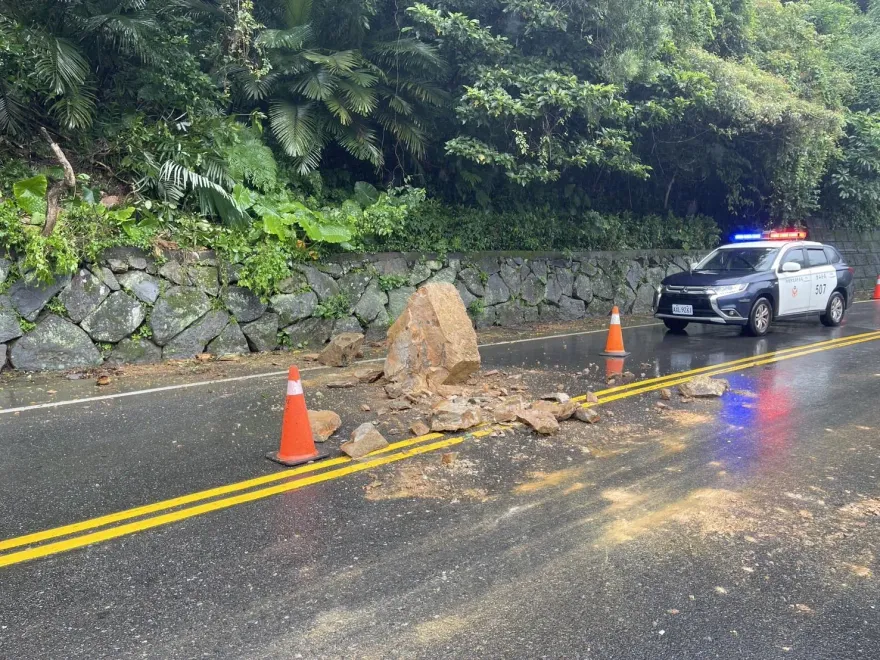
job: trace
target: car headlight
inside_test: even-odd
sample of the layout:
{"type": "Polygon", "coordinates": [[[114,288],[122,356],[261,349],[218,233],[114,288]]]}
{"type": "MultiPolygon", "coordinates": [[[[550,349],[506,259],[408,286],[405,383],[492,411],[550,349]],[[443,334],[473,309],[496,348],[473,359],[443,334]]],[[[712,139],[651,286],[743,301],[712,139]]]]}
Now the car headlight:
{"type": "Polygon", "coordinates": [[[728,285],[714,287],[713,286],[709,293],[719,296],[723,296],[735,294],[745,291],[748,287],[747,282],[742,284],[728,285]]]}

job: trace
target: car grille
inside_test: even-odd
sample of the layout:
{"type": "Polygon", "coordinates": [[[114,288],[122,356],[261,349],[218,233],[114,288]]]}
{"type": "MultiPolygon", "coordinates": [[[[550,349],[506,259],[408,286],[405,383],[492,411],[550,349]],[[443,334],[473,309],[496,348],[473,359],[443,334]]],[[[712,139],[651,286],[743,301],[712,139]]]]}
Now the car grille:
{"type": "Polygon", "coordinates": [[[709,287],[695,286],[667,286],[666,291],[671,294],[676,294],[681,293],[687,295],[701,295],[705,294],[709,287]]]}
{"type": "Polygon", "coordinates": [[[672,304],[693,305],[694,316],[713,317],[717,316],[709,301],[708,297],[704,295],[693,295],[674,292],[669,287],[666,292],[661,296],[657,312],[667,314],[672,314],[672,304]]]}

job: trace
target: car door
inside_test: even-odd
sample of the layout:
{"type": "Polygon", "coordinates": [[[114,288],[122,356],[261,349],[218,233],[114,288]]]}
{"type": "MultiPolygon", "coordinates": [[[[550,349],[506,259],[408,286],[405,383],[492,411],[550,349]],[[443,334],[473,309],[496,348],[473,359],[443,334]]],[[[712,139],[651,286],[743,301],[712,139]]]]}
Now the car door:
{"type": "Polygon", "coordinates": [[[812,278],[812,283],[810,289],[810,310],[821,312],[826,310],[828,301],[836,286],[837,282],[836,268],[830,263],[823,247],[806,247],[806,254],[812,278]]]}
{"type": "Polygon", "coordinates": [[[810,299],[811,293],[810,288],[812,278],[803,248],[795,247],[787,250],[779,263],[778,274],[779,293],[778,310],[778,316],[784,316],[808,312],[810,308],[810,299]],[[782,265],[788,262],[798,263],[802,269],[797,272],[787,273],[782,271],[782,265]]]}

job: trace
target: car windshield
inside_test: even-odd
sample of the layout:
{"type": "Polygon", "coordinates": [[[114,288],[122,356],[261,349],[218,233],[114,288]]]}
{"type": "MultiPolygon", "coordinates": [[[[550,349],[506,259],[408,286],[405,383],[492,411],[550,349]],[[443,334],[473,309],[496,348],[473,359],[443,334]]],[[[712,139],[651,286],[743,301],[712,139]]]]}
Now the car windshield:
{"type": "Polygon", "coordinates": [[[757,272],[770,270],[777,254],[780,249],[769,247],[743,247],[741,248],[731,248],[719,249],[705,260],[697,265],[694,272],[717,271],[740,271],[757,272]]]}

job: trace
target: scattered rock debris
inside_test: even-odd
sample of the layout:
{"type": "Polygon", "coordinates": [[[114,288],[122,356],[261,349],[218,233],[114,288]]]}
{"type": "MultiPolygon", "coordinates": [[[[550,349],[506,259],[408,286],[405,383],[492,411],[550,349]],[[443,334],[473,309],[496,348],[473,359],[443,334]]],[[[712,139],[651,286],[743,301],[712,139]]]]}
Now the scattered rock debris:
{"type": "Polygon", "coordinates": [[[106,375],[101,375],[103,376],[98,377],[96,381],[96,386],[102,387],[110,384],[111,380],[110,376],[106,375]]]}
{"type": "Polygon", "coordinates": [[[601,417],[599,413],[594,408],[588,407],[579,407],[575,410],[574,417],[578,420],[590,424],[594,424],[600,421],[601,417]]]}
{"type": "Polygon", "coordinates": [[[381,369],[363,368],[364,369],[359,369],[354,372],[354,377],[362,383],[375,383],[383,377],[384,373],[381,369]]]}
{"type": "Polygon", "coordinates": [[[308,410],[308,417],[314,440],[317,442],[324,442],[337,431],[341,424],[341,419],[337,413],[329,410],[308,410]]]}
{"type": "Polygon", "coordinates": [[[355,459],[360,458],[372,452],[387,447],[389,443],[376,428],[372,423],[364,423],[359,426],[352,432],[350,440],[342,444],[340,448],[342,452],[355,459]]]}
{"type": "Polygon", "coordinates": [[[667,388],[662,388],[659,393],[662,401],[668,401],[672,399],[672,393],[671,389],[667,388]]]}
{"type": "Polygon", "coordinates": [[[334,336],[330,340],[329,344],[322,350],[318,357],[318,361],[327,366],[342,367],[350,365],[363,350],[364,335],[360,333],[345,332],[334,336]]]}
{"type": "Polygon", "coordinates": [[[458,452],[446,452],[441,455],[441,463],[444,465],[451,465],[456,462],[458,456],[458,452]]]}
{"type": "Polygon", "coordinates": [[[481,410],[464,402],[445,400],[434,406],[431,418],[431,431],[455,431],[464,430],[476,426],[482,422],[481,410]]]}
{"type": "Polygon", "coordinates": [[[431,431],[428,425],[421,421],[417,421],[410,426],[410,431],[416,436],[422,436],[427,434],[431,431]]]}
{"type": "Polygon", "coordinates": [[[690,398],[720,397],[730,388],[729,383],[726,379],[717,378],[713,378],[703,375],[698,375],[687,382],[679,385],[679,391],[682,396],[690,398]]]}
{"type": "Polygon", "coordinates": [[[358,381],[353,379],[342,379],[329,382],[325,385],[329,388],[336,389],[352,388],[358,386],[358,381]]]}
{"type": "Polygon", "coordinates": [[[560,428],[559,423],[554,415],[548,411],[534,409],[530,410],[521,410],[517,412],[517,420],[523,422],[542,435],[552,435],[559,431],[560,428]]]}

